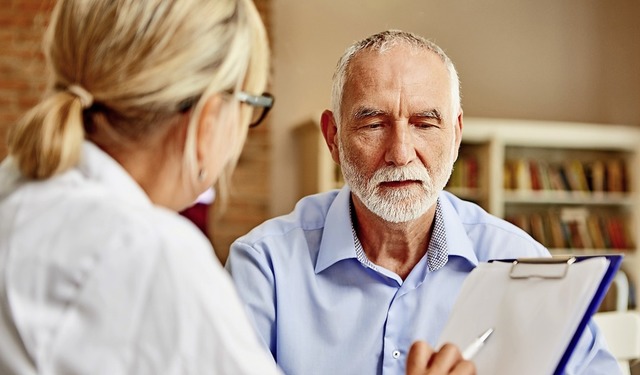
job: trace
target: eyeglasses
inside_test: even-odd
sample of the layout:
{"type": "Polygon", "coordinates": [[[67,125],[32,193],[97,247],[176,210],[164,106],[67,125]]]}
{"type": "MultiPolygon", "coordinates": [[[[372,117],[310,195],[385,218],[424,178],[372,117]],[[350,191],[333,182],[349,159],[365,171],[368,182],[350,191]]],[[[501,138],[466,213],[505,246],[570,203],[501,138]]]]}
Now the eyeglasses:
{"type": "Polygon", "coordinates": [[[273,106],[274,102],[274,98],[271,94],[266,92],[259,96],[255,96],[242,91],[240,91],[235,93],[235,96],[240,102],[245,103],[253,107],[253,112],[251,120],[249,127],[253,128],[259,125],[264,119],[273,106]]]}
{"type": "MultiPolygon", "coordinates": [[[[275,100],[273,95],[266,92],[259,96],[252,95],[242,91],[238,91],[234,95],[239,101],[253,107],[251,121],[248,127],[252,128],[258,126],[264,119],[273,106],[275,100]]],[[[181,113],[187,113],[200,98],[199,96],[186,99],[178,104],[178,111],[181,113]]]]}

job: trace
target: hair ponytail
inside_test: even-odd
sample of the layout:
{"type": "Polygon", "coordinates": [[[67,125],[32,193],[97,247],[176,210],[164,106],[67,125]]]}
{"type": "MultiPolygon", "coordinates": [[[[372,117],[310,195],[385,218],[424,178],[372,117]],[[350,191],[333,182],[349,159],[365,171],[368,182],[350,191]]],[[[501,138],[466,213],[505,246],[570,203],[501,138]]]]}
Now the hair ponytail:
{"type": "Polygon", "coordinates": [[[8,136],[9,153],[14,159],[19,169],[24,176],[35,179],[45,179],[67,170],[76,165],[79,160],[84,134],[82,115],[83,111],[83,105],[79,97],[67,91],[60,91],[55,93],[42,101],[28,112],[20,122],[10,129],[8,136]]]}

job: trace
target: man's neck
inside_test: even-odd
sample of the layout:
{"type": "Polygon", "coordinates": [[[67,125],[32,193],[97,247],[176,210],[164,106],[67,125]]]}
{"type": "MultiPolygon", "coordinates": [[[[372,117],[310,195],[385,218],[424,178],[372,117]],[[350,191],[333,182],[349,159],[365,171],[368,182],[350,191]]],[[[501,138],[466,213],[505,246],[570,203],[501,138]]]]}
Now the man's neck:
{"type": "Polygon", "coordinates": [[[427,252],[432,230],[436,207],[435,203],[423,216],[411,221],[402,223],[391,223],[382,219],[367,209],[357,198],[353,197],[353,210],[352,218],[355,231],[367,257],[373,263],[396,273],[404,280],[415,266],[427,252]]]}

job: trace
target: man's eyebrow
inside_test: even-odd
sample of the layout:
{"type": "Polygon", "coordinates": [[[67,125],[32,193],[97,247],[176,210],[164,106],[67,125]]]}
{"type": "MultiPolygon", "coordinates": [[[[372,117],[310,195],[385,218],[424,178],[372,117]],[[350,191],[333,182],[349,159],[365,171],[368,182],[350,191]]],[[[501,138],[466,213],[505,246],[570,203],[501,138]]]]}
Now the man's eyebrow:
{"type": "Polygon", "coordinates": [[[435,119],[439,121],[443,120],[442,119],[442,116],[439,110],[435,109],[431,109],[429,110],[418,112],[413,114],[412,117],[417,117],[435,119]]]}
{"type": "Polygon", "coordinates": [[[387,114],[385,111],[373,109],[374,108],[363,107],[359,107],[355,112],[353,116],[354,120],[359,120],[367,118],[379,116],[383,116],[387,114]]]}

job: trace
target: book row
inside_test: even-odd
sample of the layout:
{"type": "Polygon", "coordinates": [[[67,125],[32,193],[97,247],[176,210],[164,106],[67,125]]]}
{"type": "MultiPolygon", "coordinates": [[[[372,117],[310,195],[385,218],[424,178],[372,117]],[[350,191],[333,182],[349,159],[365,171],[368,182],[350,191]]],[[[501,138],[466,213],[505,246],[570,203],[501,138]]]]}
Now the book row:
{"type": "Polygon", "coordinates": [[[479,187],[478,178],[478,162],[477,158],[473,157],[460,156],[456,161],[449,181],[447,186],[457,188],[475,189],[479,187]]]}
{"type": "Polygon", "coordinates": [[[548,248],[555,249],[606,249],[627,250],[635,248],[628,227],[629,221],[623,215],[617,214],[593,212],[581,207],[568,207],[546,211],[508,215],[506,219],[524,230],[537,240],[548,248]]]}
{"type": "Polygon", "coordinates": [[[554,190],[596,192],[628,192],[626,164],[622,159],[597,160],[586,162],[575,160],[568,160],[561,162],[553,163],[542,160],[526,159],[514,159],[505,161],[504,170],[504,188],[510,190],[554,190]]]}

